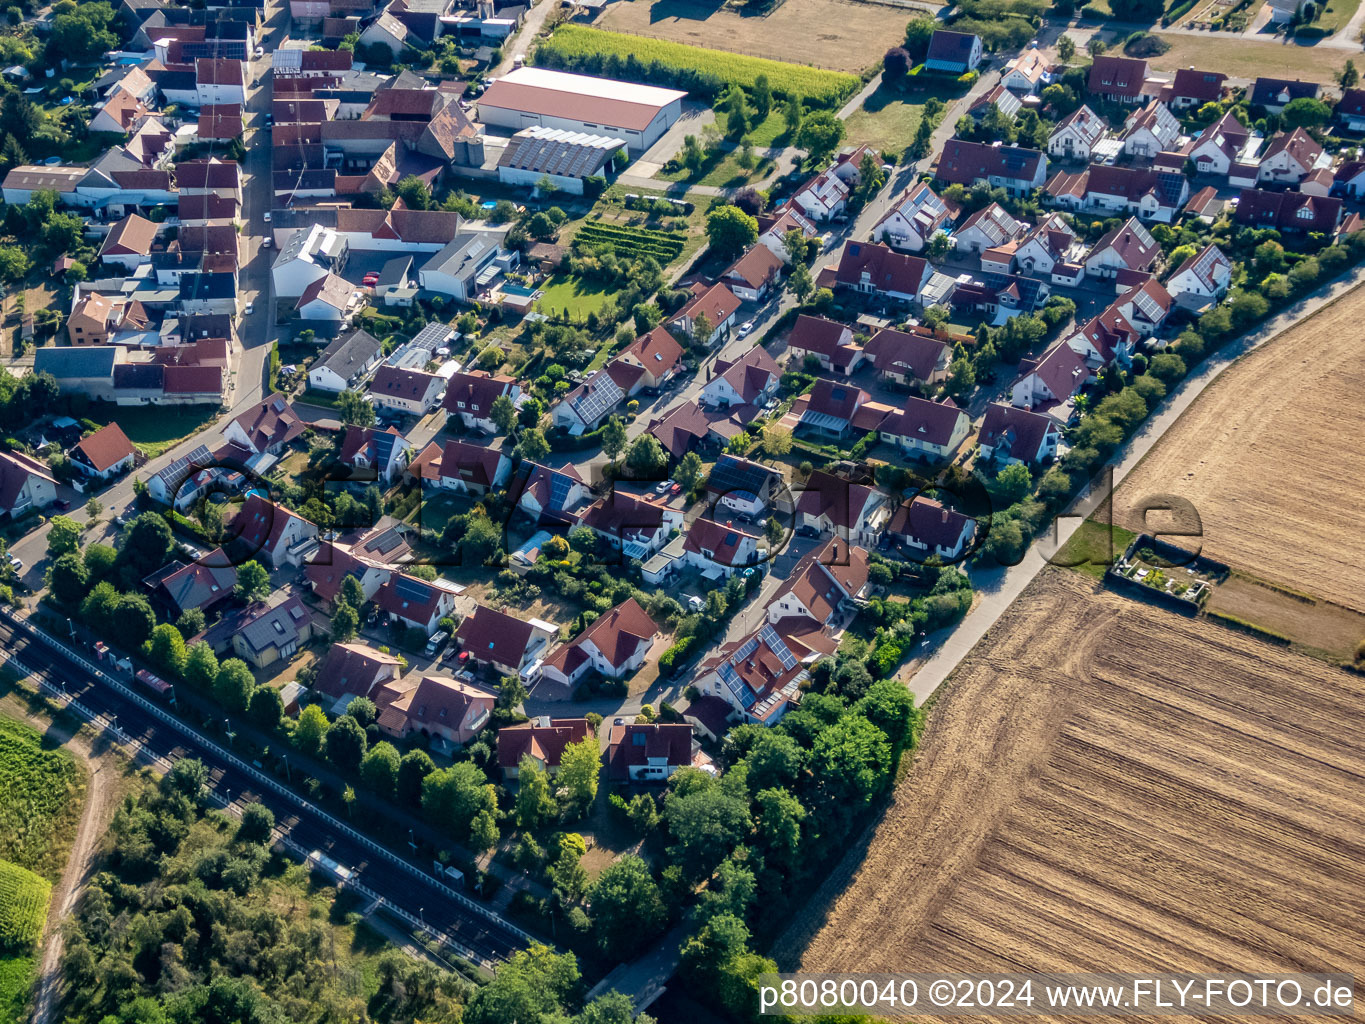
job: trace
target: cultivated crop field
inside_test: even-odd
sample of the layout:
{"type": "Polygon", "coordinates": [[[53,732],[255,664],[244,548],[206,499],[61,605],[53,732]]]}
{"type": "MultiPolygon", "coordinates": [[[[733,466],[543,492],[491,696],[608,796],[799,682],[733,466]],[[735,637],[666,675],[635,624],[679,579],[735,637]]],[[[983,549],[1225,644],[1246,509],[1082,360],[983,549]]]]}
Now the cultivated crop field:
{"type": "Polygon", "coordinates": [[[60,875],[80,813],[86,782],[74,760],[65,750],[45,747],[37,731],[11,719],[0,717],[0,860],[9,860],[54,882],[60,875]]]}
{"type": "Polygon", "coordinates": [[[1146,497],[1171,493],[1194,504],[1202,522],[1204,553],[1258,577],[1365,613],[1365,505],[1360,498],[1365,472],[1365,447],[1359,440],[1365,427],[1365,350],[1360,343],[1359,324],[1365,317],[1365,289],[1358,288],[1226,370],[1185,413],[1116,491],[1115,520],[1133,530],[1143,527],[1134,511],[1146,497]]]}
{"type": "Polygon", "coordinates": [[[51,887],[50,883],[34,873],[7,861],[0,860],[0,952],[27,952],[40,937],[43,929],[51,887]]]}
{"type": "Polygon", "coordinates": [[[702,46],[856,73],[879,62],[887,48],[904,33],[910,12],[890,6],[841,0],[787,0],[765,15],[743,14],[692,0],[635,1],[610,5],[601,21],[603,28],[702,46]]]}
{"type": "MultiPolygon", "coordinates": [[[[862,83],[855,75],[787,62],[795,55],[782,50],[785,60],[765,59],[638,35],[603,30],[579,25],[561,25],[535,49],[534,63],[560,69],[647,82],[689,90],[719,93],[731,82],[750,89],[759,75],[767,75],[772,92],[783,97],[796,96],[809,105],[831,106],[856,92],[862,83]]],[[[897,34],[904,34],[904,12],[896,15],[900,25],[897,34]]]]}
{"type": "Polygon", "coordinates": [[[1359,866],[1365,856],[1365,735],[1348,725],[1365,713],[1365,679],[1246,635],[1120,597],[1081,573],[1049,568],[1040,575],[962,664],[933,709],[921,750],[881,822],[849,854],[775,952],[784,970],[837,971],[955,970],[984,972],[1045,971],[1358,970],[1365,929],[1359,866]]]}
{"type": "Polygon", "coordinates": [[[680,232],[656,230],[642,227],[624,226],[598,221],[587,221],[575,235],[574,243],[590,249],[607,248],[621,258],[636,259],[648,256],[654,258],[661,267],[667,266],[681,255],[687,237],[680,232]]]}

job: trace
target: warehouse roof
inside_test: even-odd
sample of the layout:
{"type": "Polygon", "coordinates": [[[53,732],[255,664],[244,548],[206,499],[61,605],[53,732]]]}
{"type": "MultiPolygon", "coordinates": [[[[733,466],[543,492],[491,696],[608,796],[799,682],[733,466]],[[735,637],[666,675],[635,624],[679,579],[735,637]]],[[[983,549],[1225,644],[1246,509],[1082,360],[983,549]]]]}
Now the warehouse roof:
{"type": "Polygon", "coordinates": [[[538,67],[524,67],[514,70],[491,84],[479,101],[480,107],[498,107],[543,115],[562,117],[608,126],[616,126],[641,131],[648,127],[661,109],[686,96],[686,92],[603,78],[572,74],[538,67]]]}

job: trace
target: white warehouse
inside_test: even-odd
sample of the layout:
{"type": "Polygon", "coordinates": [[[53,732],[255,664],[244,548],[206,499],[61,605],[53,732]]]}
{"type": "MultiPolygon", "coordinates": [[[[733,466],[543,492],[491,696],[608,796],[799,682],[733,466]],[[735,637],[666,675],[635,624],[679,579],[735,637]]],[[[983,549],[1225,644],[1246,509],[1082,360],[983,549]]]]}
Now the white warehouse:
{"type": "Polygon", "coordinates": [[[492,82],[477,102],[479,120],[485,125],[506,128],[515,132],[528,127],[541,126],[591,134],[612,134],[625,140],[627,150],[636,155],[652,146],[681,116],[681,104],[686,92],[534,67],[521,67],[492,82]]]}

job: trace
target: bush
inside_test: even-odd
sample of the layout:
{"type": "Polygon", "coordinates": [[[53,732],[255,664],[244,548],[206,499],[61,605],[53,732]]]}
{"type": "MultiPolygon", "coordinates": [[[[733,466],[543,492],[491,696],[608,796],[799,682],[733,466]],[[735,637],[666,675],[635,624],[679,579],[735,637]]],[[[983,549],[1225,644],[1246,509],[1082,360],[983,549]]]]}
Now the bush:
{"type": "Polygon", "coordinates": [[[685,659],[696,638],[690,636],[681,638],[663,652],[659,660],[659,668],[661,673],[671,674],[680,661],[685,659]]]}

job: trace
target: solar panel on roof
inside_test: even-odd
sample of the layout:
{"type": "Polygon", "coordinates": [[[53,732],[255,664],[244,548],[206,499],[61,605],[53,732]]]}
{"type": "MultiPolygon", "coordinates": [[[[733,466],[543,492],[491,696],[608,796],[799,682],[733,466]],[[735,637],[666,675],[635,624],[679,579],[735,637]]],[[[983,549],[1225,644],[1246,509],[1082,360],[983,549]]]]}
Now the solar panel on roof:
{"type": "Polygon", "coordinates": [[[395,592],[406,601],[424,602],[430,594],[430,586],[424,582],[411,577],[399,575],[394,578],[394,584],[395,592]]]}
{"type": "Polygon", "coordinates": [[[550,507],[554,509],[562,509],[572,488],[574,481],[567,474],[559,473],[554,473],[551,478],[550,507]]]}

